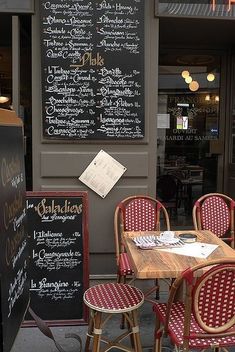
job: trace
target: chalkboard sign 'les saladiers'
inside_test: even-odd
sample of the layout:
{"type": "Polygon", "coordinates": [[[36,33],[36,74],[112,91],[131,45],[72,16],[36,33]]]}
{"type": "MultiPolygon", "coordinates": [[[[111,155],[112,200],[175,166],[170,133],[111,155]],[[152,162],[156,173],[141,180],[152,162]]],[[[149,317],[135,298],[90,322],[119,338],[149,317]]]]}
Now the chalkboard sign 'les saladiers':
{"type": "MultiPolygon", "coordinates": [[[[87,192],[75,192],[71,193],[65,192],[27,192],[27,209],[29,240],[29,248],[31,260],[30,265],[30,306],[41,318],[51,325],[80,325],[87,322],[87,312],[83,302],[83,293],[88,287],[88,242],[87,219],[87,192]]],[[[35,325],[30,321],[30,317],[27,317],[25,325],[35,325]]]]}
{"type": "Polygon", "coordinates": [[[108,0],[102,1],[80,0],[54,0],[40,2],[41,11],[42,75],[43,133],[45,138],[56,139],[139,139],[144,137],[144,0],[108,0]]]}
{"type": "Polygon", "coordinates": [[[21,119],[16,117],[15,113],[11,111],[0,109],[0,195],[1,193],[0,202],[0,351],[5,352],[10,351],[25,315],[29,302],[29,281],[27,271],[28,270],[29,258],[27,242],[26,217],[26,197],[25,184],[24,161],[23,134],[21,119]]]}

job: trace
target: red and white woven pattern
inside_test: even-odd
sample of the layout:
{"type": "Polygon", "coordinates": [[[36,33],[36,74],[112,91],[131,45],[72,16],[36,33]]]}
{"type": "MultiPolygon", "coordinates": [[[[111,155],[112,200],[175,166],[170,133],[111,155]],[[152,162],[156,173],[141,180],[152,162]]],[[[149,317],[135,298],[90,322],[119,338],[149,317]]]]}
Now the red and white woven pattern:
{"type": "MultiPolygon", "coordinates": [[[[210,327],[218,327],[223,326],[235,316],[235,270],[229,270],[227,269],[216,272],[208,279],[205,282],[200,288],[198,300],[194,302],[194,310],[199,312],[200,319],[203,323],[210,327]]],[[[194,291],[198,290],[198,286],[201,280],[199,280],[194,289],[194,291]]]]}
{"type": "MultiPolygon", "coordinates": [[[[174,344],[180,346],[183,342],[184,313],[184,306],[182,302],[178,302],[173,304],[171,312],[171,316],[169,326],[168,325],[169,330],[169,334],[174,344]]],[[[205,348],[209,347],[214,344],[218,344],[221,346],[235,346],[235,336],[230,337],[212,338],[207,338],[203,339],[195,338],[189,340],[189,348],[205,348]]],[[[162,303],[163,304],[155,304],[153,308],[155,312],[157,312],[160,319],[162,323],[165,319],[166,311],[166,304],[162,303]]],[[[193,315],[191,315],[191,322],[190,329],[191,333],[203,333],[203,331],[198,325],[195,320],[193,315]]]]}
{"type": "Polygon", "coordinates": [[[206,199],[203,203],[201,207],[201,211],[202,227],[203,229],[212,231],[215,234],[219,237],[221,237],[228,231],[230,224],[230,215],[229,208],[225,201],[219,197],[217,196],[211,196],[206,199]]]}
{"type": "Polygon", "coordinates": [[[143,198],[138,198],[140,199],[135,199],[131,201],[130,202],[126,207],[124,211],[124,215],[125,229],[127,231],[152,231],[156,229],[156,206],[148,200],[147,200],[143,198]]]}
{"type": "Polygon", "coordinates": [[[123,276],[129,275],[133,275],[134,273],[134,272],[131,267],[127,253],[121,253],[119,257],[119,274],[123,276]]]}
{"type": "Polygon", "coordinates": [[[84,301],[87,306],[95,310],[103,312],[112,313],[120,313],[130,311],[137,308],[142,305],[144,301],[144,297],[142,292],[137,288],[126,284],[114,283],[104,284],[96,285],[88,289],[84,294],[84,301]]]}

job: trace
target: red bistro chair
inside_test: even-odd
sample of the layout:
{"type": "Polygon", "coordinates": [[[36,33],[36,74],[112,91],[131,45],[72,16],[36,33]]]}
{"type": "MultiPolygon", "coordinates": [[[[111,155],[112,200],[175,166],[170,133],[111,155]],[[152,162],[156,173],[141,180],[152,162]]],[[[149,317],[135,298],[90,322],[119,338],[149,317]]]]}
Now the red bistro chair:
{"type": "Polygon", "coordinates": [[[234,229],[235,211],[234,213],[235,205],[235,201],[231,198],[226,195],[218,193],[209,193],[199,198],[195,203],[193,209],[193,221],[195,230],[210,230],[217,236],[224,240],[234,248],[234,229]]]}
{"type": "Polygon", "coordinates": [[[122,234],[126,231],[155,231],[160,230],[160,223],[163,219],[166,229],[170,231],[170,226],[169,217],[166,209],[161,202],[151,197],[144,195],[135,195],[124,199],[116,207],[114,218],[114,225],[115,243],[116,251],[117,275],[117,281],[125,283],[127,275],[132,275],[134,274],[122,241],[122,234]]]}
{"type": "Polygon", "coordinates": [[[161,352],[163,334],[169,336],[177,351],[201,350],[212,349],[218,351],[222,349],[226,351],[225,347],[234,347],[235,343],[235,259],[230,258],[226,259],[222,259],[200,264],[183,272],[180,277],[175,280],[171,288],[169,298],[167,303],[157,303],[152,307],[156,315],[155,342],[155,352],[161,352]],[[185,296],[183,301],[175,301],[176,293],[184,281],[185,285],[185,296]],[[204,273],[202,275],[202,268],[204,273]]]}

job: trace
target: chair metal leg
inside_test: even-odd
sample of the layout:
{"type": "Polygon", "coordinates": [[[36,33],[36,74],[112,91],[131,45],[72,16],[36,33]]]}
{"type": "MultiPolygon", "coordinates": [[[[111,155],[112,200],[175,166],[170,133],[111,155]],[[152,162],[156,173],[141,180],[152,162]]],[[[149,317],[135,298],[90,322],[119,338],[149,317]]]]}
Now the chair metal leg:
{"type": "Polygon", "coordinates": [[[140,337],[139,326],[137,316],[137,310],[134,310],[131,312],[133,325],[132,328],[132,330],[134,346],[134,350],[137,352],[142,352],[142,347],[140,337]]]}
{"type": "Polygon", "coordinates": [[[99,352],[100,348],[101,337],[102,331],[102,312],[100,312],[96,311],[94,315],[94,319],[93,334],[93,345],[92,352],[99,352]]]}
{"type": "Polygon", "coordinates": [[[154,347],[153,351],[156,352],[161,352],[162,336],[163,331],[160,330],[161,325],[160,321],[156,318],[155,322],[155,326],[154,341],[154,347]]]}
{"type": "Polygon", "coordinates": [[[93,317],[94,315],[94,311],[91,310],[90,313],[88,328],[88,329],[85,345],[85,352],[89,352],[90,342],[92,337],[94,325],[93,317]]]}
{"type": "MultiPolygon", "coordinates": [[[[117,276],[117,282],[119,283],[121,283],[125,284],[126,282],[126,276],[124,276],[118,273],[117,276]]],[[[121,318],[120,329],[124,329],[125,327],[125,317],[123,314],[121,318]]]]}

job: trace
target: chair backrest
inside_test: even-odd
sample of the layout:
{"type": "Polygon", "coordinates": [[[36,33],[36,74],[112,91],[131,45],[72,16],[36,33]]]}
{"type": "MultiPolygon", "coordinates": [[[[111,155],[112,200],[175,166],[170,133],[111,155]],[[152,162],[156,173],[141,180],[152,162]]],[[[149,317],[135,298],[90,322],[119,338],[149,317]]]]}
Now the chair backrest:
{"type": "Polygon", "coordinates": [[[121,239],[123,231],[153,231],[160,230],[160,223],[164,221],[166,229],[170,231],[170,223],[168,214],[166,209],[161,202],[154,198],[144,195],[133,195],[135,196],[130,196],[121,201],[117,206],[115,210],[114,219],[114,230],[115,236],[116,256],[118,262],[119,255],[123,248],[121,239]]]}
{"type": "Polygon", "coordinates": [[[235,201],[231,198],[226,195],[218,193],[209,193],[199,198],[195,203],[193,209],[193,218],[194,228],[197,230],[211,230],[214,234],[227,242],[234,248],[234,235],[235,201]]]}
{"type": "Polygon", "coordinates": [[[190,338],[195,339],[211,338],[216,337],[230,336],[235,334],[234,327],[235,329],[235,258],[224,258],[203,263],[188,269],[182,273],[180,277],[175,280],[172,286],[169,297],[167,308],[167,317],[165,327],[166,330],[171,316],[171,309],[174,302],[177,291],[182,287],[182,283],[185,282],[185,293],[184,302],[185,306],[184,321],[184,339],[183,348],[188,346],[190,338]],[[200,328],[196,330],[191,320],[192,315],[200,328]]]}

